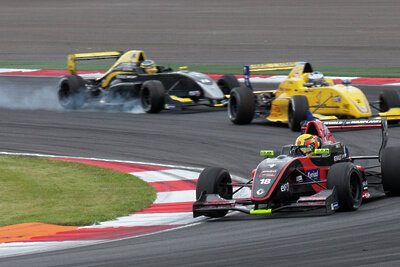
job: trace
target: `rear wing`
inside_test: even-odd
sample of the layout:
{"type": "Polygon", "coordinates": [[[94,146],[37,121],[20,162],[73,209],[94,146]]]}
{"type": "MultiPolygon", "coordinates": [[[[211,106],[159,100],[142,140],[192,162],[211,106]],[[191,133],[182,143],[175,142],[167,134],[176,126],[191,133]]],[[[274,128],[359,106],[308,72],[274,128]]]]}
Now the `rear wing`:
{"type": "Polygon", "coordinates": [[[125,52],[117,51],[112,51],[108,52],[104,52],[84,53],[72,54],[68,55],[67,59],[67,63],[69,72],[73,75],[76,75],[76,61],[92,60],[109,59],[113,59],[113,58],[117,59],[125,52]]]}
{"type": "Polygon", "coordinates": [[[275,71],[280,70],[289,70],[294,68],[299,62],[286,62],[284,63],[274,63],[260,64],[244,65],[244,78],[245,84],[248,88],[253,89],[251,84],[250,81],[250,73],[255,72],[275,71]]]}
{"type": "MultiPolygon", "coordinates": [[[[378,156],[352,156],[351,159],[376,159],[381,160],[383,151],[387,144],[388,138],[388,127],[387,120],[384,118],[380,119],[358,119],[340,120],[322,121],[327,128],[331,130],[344,129],[364,129],[377,128],[381,128],[382,136],[382,141],[378,156]]],[[[306,130],[306,124],[303,124],[302,130],[306,130]]]]}
{"type": "Polygon", "coordinates": [[[351,119],[347,120],[341,120],[323,121],[323,122],[328,129],[356,129],[377,128],[384,128],[383,124],[384,124],[383,120],[384,121],[386,122],[386,127],[387,129],[387,125],[386,119],[351,119]]]}

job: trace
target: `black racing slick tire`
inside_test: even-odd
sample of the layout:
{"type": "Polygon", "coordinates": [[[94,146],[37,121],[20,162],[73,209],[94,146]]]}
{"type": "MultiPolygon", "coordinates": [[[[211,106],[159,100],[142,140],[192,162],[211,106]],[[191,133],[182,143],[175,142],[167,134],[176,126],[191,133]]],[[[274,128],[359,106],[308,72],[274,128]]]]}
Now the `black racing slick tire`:
{"type": "MultiPolygon", "coordinates": [[[[232,182],[229,172],[225,169],[216,167],[208,167],[203,170],[200,175],[197,182],[196,189],[196,199],[198,200],[202,193],[211,194],[217,194],[221,197],[225,199],[232,199],[233,193],[232,185],[229,184],[232,182]]],[[[226,210],[220,210],[218,211],[210,211],[202,212],[202,215],[213,218],[222,217],[226,215],[228,211],[226,210]]]]}
{"type": "Polygon", "coordinates": [[[229,95],[232,89],[238,87],[240,87],[240,85],[237,79],[234,75],[224,75],[218,79],[217,84],[224,94],[225,95],[229,95]]]}
{"type": "Polygon", "coordinates": [[[382,182],[383,187],[387,195],[400,195],[400,178],[399,174],[400,160],[400,146],[391,146],[393,147],[388,147],[384,149],[382,156],[381,162],[382,182]]]}
{"type": "Polygon", "coordinates": [[[339,210],[344,211],[352,211],[357,210],[360,206],[362,202],[363,193],[363,189],[362,176],[360,172],[354,164],[350,162],[340,162],[332,165],[328,172],[327,179],[327,188],[332,189],[335,187],[337,194],[337,198],[339,206],[339,210]]]}
{"type": "Polygon", "coordinates": [[[140,96],[142,107],[146,113],[158,113],[164,108],[165,89],[163,85],[160,81],[156,80],[148,80],[150,81],[145,81],[142,85],[140,91],[140,96]]]}
{"type": "Polygon", "coordinates": [[[62,77],[59,83],[58,88],[58,98],[60,105],[64,108],[69,110],[73,110],[80,109],[85,104],[86,92],[85,82],[83,78],[79,76],[75,75],[67,75],[62,77]]]}
{"type": "Polygon", "coordinates": [[[250,124],[254,116],[255,110],[255,97],[251,89],[244,87],[237,87],[231,90],[230,98],[228,104],[228,115],[230,120],[235,124],[250,124]]]}
{"type": "Polygon", "coordinates": [[[381,112],[385,112],[389,110],[390,108],[397,107],[400,105],[400,98],[398,93],[395,89],[391,88],[387,88],[382,91],[381,92],[379,97],[380,109],[381,112]]]}
{"type": "Polygon", "coordinates": [[[309,108],[308,101],[307,97],[302,95],[294,95],[290,100],[288,108],[288,124],[289,128],[293,131],[300,131],[301,127],[301,122],[307,120],[307,112],[309,108]]]}
{"type": "MultiPolygon", "coordinates": [[[[389,88],[382,90],[379,97],[380,111],[382,112],[386,112],[390,109],[396,107],[400,107],[400,97],[398,93],[395,89],[391,88],[389,88]]],[[[397,120],[388,120],[388,124],[395,124],[399,121],[397,120]]]]}

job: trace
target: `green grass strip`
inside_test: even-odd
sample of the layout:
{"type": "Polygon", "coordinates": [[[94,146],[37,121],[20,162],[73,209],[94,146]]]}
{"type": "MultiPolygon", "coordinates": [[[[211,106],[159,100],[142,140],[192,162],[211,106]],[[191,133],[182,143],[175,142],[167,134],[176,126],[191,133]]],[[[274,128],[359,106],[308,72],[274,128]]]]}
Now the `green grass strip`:
{"type": "MultiPolygon", "coordinates": [[[[314,70],[318,70],[329,76],[346,76],[369,77],[400,77],[400,68],[366,68],[344,67],[332,67],[314,66],[314,70]]],[[[218,65],[196,64],[181,64],[161,63],[157,62],[158,64],[173,68],[175,71],[181,66],[187,66],[189,70],[205,73],[220,74],[243,74],[242,65],[218,65]]],[[[35,69],[67,69],[66,61],[43,61],[39,60],[35,61],[29,60],[0,60],[0,68],[12,68],[35,69]]],[[[105,60],[106,61],[85,61],[77,62],[77,69],[80,70],[106,71],[114,62],[105,60]]],[[[288,71],[277,71],[273,72],[267,72],[262,74],[273,75],[288,74],[288,71]]]]}
{"type": "Polygon", "coordinates": [[[156,192],[154,188],[138,178],[129,174],[108,169],[71,162],[66,162],[41,158],[31,158],[19,156],[0,156],[0,226],[31,222],[39,222],[60,225],[80,226],[93,224],[117,218],[139,210],[149,205],[155,200],[156,192]]]}

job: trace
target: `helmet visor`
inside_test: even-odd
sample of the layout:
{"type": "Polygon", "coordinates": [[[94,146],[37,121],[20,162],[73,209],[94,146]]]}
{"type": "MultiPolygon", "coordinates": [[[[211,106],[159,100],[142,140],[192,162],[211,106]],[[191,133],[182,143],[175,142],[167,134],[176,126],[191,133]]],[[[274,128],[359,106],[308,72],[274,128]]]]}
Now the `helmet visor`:
{"type": "Polygon", "coordinates": [[[311,145],[299,146],[300,151],[305,154],[309,153],[314,151],[314,144],[309,144],[311,145]]]}

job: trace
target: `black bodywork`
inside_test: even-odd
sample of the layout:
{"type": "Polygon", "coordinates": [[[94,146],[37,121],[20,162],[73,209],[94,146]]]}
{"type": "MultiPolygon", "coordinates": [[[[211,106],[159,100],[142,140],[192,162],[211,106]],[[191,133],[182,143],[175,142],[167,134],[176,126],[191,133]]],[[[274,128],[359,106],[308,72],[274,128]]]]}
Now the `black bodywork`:
{"type": "Polygon", "coordinates": [[[335,140],[325,125],[321,122],[309,122],[306,132],[316,130],[320,133],[324,131],[324,145],[316,151],[315,155],[303,155],[298,146],[288,145],[283,147],[279,157],[269,157],[260,162],[253,172],[252,177],[247,183],[234,183],[229,179],[222,183],[218,176],[230,174],[224,169],[218,168],[209,168],[204,170],[200,176],[196,190],[197,200],[193,205],[193,217],[204,215],[208,217],[220,217],[225,215],[228,210],[235,210],[250,214],[267,214],[279,211],[311,210],[329,214],[337,210],[355,210],[360,206],[362,199],[366,199],[372,196],[382,196],[386,192],[399,193],[400,185],[397,181],[397,175],[393,170],[400,163],[400,159],[392,159],[400,154],[400,148],[394,147],[386,149],[387,137],[387,125],[386,120],[382,120],[380,126],[382,130],[382,143],[379,155],[367,156],[350,156],[345,145],[335,140]],[[353,163],[358,160],[376,160],[378,164],[362,167],[353,163]],[[234,195],[244,189],[251,190],[250,196],[238,198],[234,195]],[[232,194],[221,194],[222,190],[212,190],[219,187],[233,187],[232,194]],[[204,180],[208,179],[208,183],[214,183],[214,187],[204,186],[204,180]],[[381,175],[385,171],[390,174],[381,175]]]}

